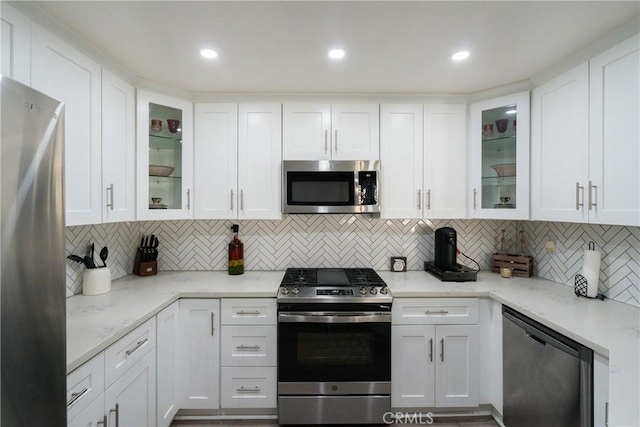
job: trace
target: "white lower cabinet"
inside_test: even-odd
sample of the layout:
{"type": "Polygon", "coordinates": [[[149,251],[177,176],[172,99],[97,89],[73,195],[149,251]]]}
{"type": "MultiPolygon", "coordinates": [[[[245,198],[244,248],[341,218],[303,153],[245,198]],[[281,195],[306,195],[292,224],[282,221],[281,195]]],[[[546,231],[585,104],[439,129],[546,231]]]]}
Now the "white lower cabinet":
{"type": "Polygon", "coordinates": [[[179,301],[176,301],[168,307],[164,309],[156,316],[157,338],[157,426],[169,426],[179,407],[178,375],[179,363],[178,352],[179,354],[179,301]]]}
{"type": "Polygon", "coordinates": [[[216,299],[180,299],[179,362],[179,385],[180,409],[219,409],[220,376],[220,341],[219,324],[220,302],[216,299]]]}
{"type": "MultiPolygon", "coordinates": [[[[479,403],[479,369],[480,365],[479,352],[479,326],[475,324],[439,324],[449,315],[447,307],[455,307],[462,312],[472,313],[472,316],[463,316],[467,321],[477,323],[477,299],[461,299],[462,304],[452,304],[452,299],[402,299],[394,301],[394,314],[392,328],[392,408],[439,407],[477,407],[479,403]],[[417,307],[430,307],[423,310],[422,317],[416,314],[417,307]],[[413,313],[409,318],[406,313],[413,313]]],[[[461,321],[459,315],[457,320],[452,318],[452,323],[461,321]]]]}
{"type": "Polygon", "coordinates": [[[221,408],[276,408],[276,397],[277,393],[276,384],[276,373],[277,371],[275,367],[221,367],[221,408]]]}
{"type": "Polygon", "coordinates": [[[77,415],[68,421],[68,426],[89,427],[108,426],[108,418],[105,412],[104,399],[104,393],[101,393],[98,397],[77,415]]]}

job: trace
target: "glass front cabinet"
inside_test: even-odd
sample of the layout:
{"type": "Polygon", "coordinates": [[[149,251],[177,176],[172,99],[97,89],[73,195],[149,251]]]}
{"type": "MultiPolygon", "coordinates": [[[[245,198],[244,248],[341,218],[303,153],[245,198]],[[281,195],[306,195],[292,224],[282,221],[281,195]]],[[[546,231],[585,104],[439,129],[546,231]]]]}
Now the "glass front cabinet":
{"type": "Polygon", "coordinates": [[[529,91],[517,94],[471,104],[469,136],[469,218],[522,219],[529,219],[529,91]]]}
{"type": "Polygon", "coordinates": [[[150,220],[159,219],[187,219],[193,217],[193,193],[193,103],[140,90],[138,94],[137,129],[137,155],[138,177],[137,212],[138,219],[150,220]]]}

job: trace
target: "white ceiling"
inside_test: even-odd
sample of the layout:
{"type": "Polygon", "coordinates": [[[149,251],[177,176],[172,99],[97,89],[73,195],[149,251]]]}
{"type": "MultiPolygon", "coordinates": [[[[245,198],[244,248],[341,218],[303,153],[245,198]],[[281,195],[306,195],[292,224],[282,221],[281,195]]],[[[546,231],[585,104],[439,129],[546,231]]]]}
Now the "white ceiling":
{"type": "Polygon", "coordinates": [[[639,15],[640,2],[524,1],[291,1],[287,2],[249,1],[44,1],[36,4],[138,77],[196,93],[238,93],[247,92],[288,93],[470,93],[528,79],[577,51],[591,44],[639,15]],[[328,61],[327,51],[336,45],[346,49],[346,57],[339,63],[328,61]],[[469,49],[473,54],[465,63],[454,63],[449,56],[459,49],[469,49]],[[201,47],[212,47],[220,53],[215,61],[206,61],[198,55],[201,47]]]}

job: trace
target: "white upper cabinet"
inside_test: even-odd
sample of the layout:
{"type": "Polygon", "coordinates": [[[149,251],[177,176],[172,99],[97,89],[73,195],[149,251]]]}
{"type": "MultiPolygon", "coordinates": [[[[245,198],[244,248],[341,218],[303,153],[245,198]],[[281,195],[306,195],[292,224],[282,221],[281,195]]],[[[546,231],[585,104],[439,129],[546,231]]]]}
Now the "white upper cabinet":
{"type": "Polygon", "coordinates": [[[585,205],[589,212],[589,222],[593,223],[640,226],[640,129],[638,125],[640,96],[640,37],[637,35],[593,58],[590,63],[589,181],[585,189],[587,195],[585,205]]]}
{"type": "Polygon", "coordinates": [[[424,179],[423,202],[425,218],[466,218],[466,201],[467,167],[466,151],[467,143],[467,106],[456,104],[446,105],[424,105],[424,179]]]}
{"type": "Polygon", "coordinates": [[[1,48],[1,71],[2,75],[7,76],[26,85],[30,85],[31,79],[30,72],[31,64],[30,51],[31,49],[30,20],[5,2],[0,2],[1,48]]]}
{"type": "Polygon", "coordinates": [[[379,104],[283,104],[283,160],[379,160],[380,155],[379,140],[379,104]]]}
{"type": "Polygon", "coordinates": [[[473,218],[516,219],[529,219],[529,91],[472,104],[470,112],[469,147],[469,176],[468,180],[469,216],[473,218]]]}
{"type": "Polygon", "coordinates": [[[531,217],[535,220],[587,222],[587,212],[584,208],[584,187],[588,180],[588,168],[589,96],[588,92],[589,78],[588,64],[585,63],[537,88],[532,92],[531,161],[531,217]]]}
{"type": "Polygon", "coordinates": [[[195,104],[195,192],[197,196],[195,200],[195,219],[234,219],[238,217],[238,118],[238,104],[210,104],[195,104]]]}
{"type": "Polygon", "coordinates": [[[282,137],[281,125],[282,121],[281,104],[240,104],[238,120],[238,175],[239,203],[238,219],[280,219],[282,215],[281,200],[281,169],[282,153],[281,149],[282,137]]]}
{"type": "Polygon", "coordinates": [[[381,175],[381,199],[382,203],[381,218],[387,218],[417,219],[422,217],[423,153],[423,108],[421,104],[382,104],[380,108],[380,156],[383,167],[381,175]]]}
{"type": "Polygon", "coordinates": [[[138,90],[137,108],[137,218],[145,220],[176,219],[188,219],[193,217],[193,104],[187,101],[145,91],[138,90]]]}
{"type": "Polygon", "coordinates": [[[102,222],[135,221],[135,91],[134,87],[120,79],[103,68],[102,75],[102,187],[102,222]]]}
{"type": "Polygon", "coordinates": [[[33,24],[32,31],[31,83],[33,88],[65,103],[65,191],[66,225],[98,224],[102,218],[101,127],[101,67],[96,63],[56,37],[33,24]]]}

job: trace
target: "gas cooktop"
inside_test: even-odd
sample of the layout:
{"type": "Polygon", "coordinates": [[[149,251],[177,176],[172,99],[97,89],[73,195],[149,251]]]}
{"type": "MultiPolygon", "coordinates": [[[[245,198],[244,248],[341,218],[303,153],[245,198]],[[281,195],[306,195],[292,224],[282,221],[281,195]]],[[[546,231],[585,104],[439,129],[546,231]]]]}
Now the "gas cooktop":
{"type": "Polygon", "coordinates": [[[278,300],[292,302],[391,302],[392,298],[384,280],[371,268],[290,268],[286,270],[278,292],[278,300]]]}

